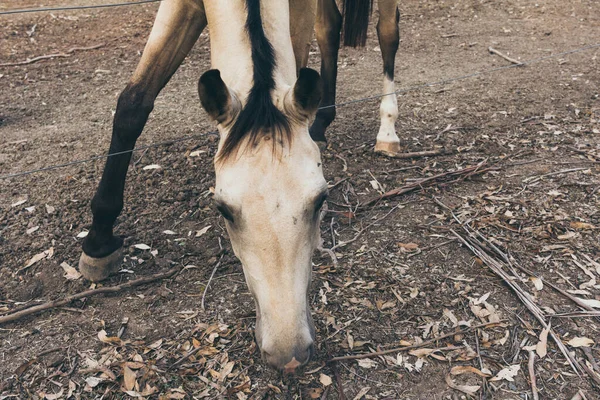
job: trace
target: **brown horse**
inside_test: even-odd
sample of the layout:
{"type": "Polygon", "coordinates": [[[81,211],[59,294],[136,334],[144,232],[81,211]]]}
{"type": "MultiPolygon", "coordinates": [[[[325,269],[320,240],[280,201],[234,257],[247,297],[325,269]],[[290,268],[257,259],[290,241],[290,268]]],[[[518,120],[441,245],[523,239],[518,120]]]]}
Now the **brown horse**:
{"type": "MultiPolygon", "coordinates": [[[[200,99],[209,116],[217,122],[220,138],[215,163],[216,183],[214,200],[225,221],[234,252],[241,261],[248,286],[255,300],[257,309],[256,340],[264,359],[275,368],[291,372],[308,361],[314,349],[314,328],[309,308],[308,291],[311,274],[311,257],[320,239],[320,211],[327,194],[327,185],[322,172],[319,149],[309,134],[309,122],[314,116],[323,94],[319,73],[306,68],[309,47],[316,20],[317,34],[323,53],[323,69],[325,77],[325,104],[333,103],[335,98],[335,71],[341,19],[333,0],[316,0],[163,0],[145,50],[133,76],[119,98],[114,119],[110,153],[118,153],[133,149],[153,108],[155,99],[186,56],[206,26],[210,28],[212,69],[202,75],[198,84],[200,99]]],[[[79,267],[85,277],[94,281],[102,280],[119,268],[123,262],[122,239],[113,234],[113,225],[123,206],[123,193],[131,152],[108,158],[97,192],[92,201],[93,223],[83,246],[79,267]]],[[[351,45],[364,42],[371,4],[367,1],[366,14],[360,18],[358,4],[365,0],[346,0],[347,21],[363,21],[356,31],[348,24],[344,34],[351,45]]],[[[324,139],[323,132],[334,117],[331,110],[318,114],[313,129],[317,139],[324,139]]],[[[387,91],[393,74],[393,55],[385,51],[387,91]]],[[[386,133],[378,143],[389,143],[390,116],[398,114],[383,106],[386,111],[386,133]]],[[[379,29],[381,38],[388,25],[379,29]]]]}

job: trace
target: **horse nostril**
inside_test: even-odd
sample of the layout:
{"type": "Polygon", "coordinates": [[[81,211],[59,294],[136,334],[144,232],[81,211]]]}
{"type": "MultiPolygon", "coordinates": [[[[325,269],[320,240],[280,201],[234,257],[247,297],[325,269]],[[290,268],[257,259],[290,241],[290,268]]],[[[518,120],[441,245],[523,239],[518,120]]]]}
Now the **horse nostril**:
{"type": "Polygon", "coordinates": [[[302,365],[306,364],[311,359],[314,354],[314,348],[315,350],[314,342],[311,342],[309,345],[302,350],[298,350],[294,353],[296,353],[296,358],[300,361],[302,365]]]}

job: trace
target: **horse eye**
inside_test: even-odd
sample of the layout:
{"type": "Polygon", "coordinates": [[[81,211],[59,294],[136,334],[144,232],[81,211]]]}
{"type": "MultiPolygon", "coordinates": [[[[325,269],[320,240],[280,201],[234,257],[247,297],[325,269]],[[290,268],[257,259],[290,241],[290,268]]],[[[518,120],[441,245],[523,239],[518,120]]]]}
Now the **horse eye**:
{"type": "Polygon", "coordinates": [[[234,222],[234,220],[233,216],[228,208],[222,204],[218,204],[216,207],[217,209],[224,218],[232,223],[234,222]]]}

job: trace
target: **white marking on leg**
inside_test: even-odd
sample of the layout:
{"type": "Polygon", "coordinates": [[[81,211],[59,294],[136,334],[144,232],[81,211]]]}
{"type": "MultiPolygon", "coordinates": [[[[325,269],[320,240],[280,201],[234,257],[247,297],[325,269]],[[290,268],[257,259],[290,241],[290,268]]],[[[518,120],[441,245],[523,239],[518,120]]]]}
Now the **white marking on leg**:
{"type": "MultiPolygon", "coordinates": [[[[381,122],[379,131],[377,137],[376,151],[397,152],[400,150],[399,139],[396,133],[395,124],[398,114],[397,96],[394,94],[383,97],[380,108],[380,114],[381,122]]],[[[386,76],[384,76],[383,91],[384,95],[395,91],[395,85],[393,80],[391,80],[386,76]]]]}

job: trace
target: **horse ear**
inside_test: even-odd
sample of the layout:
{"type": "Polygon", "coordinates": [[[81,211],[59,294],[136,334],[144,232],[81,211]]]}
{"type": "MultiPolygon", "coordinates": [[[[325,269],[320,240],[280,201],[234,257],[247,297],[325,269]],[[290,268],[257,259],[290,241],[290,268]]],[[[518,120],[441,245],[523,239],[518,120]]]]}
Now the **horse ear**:
{"type": "Polygon", "coordinates": [[[198,91],[201,103],[203,107],[212,119],[220,123],[227,121],[234,113],[236,100],[230,92],[227,86],[221,78],[220,71],[215,68],[204,73],[200,78],[198,84],[198,91]]]}
{"type": "Polygon", "coordinates": [[[299,75],[293,89],[293,100],[296,110],[302,115],[308,118],[312,116],[316,112],[321,100],[322,94],[323,94],[322,81],[318,72],[309,68],[300,68],[299,75]]]}

